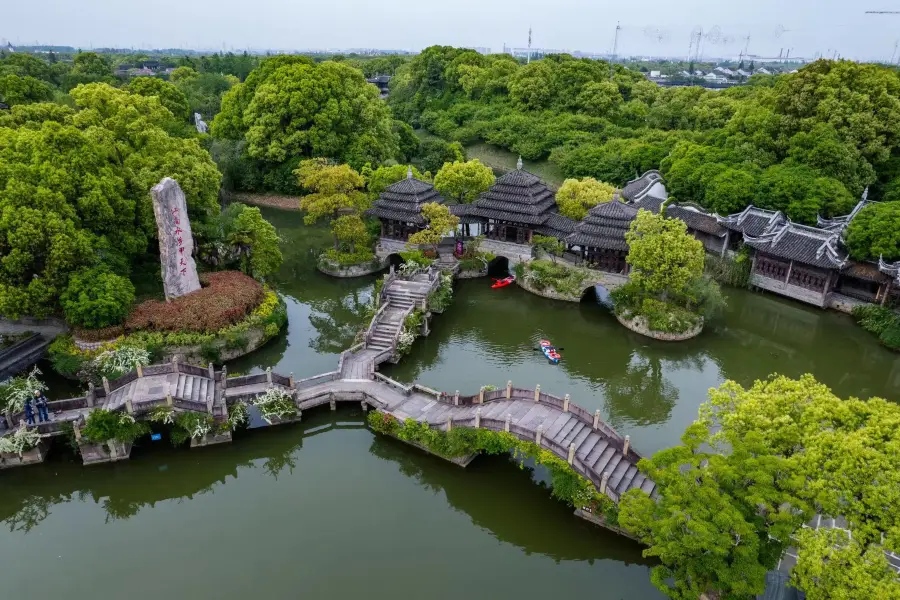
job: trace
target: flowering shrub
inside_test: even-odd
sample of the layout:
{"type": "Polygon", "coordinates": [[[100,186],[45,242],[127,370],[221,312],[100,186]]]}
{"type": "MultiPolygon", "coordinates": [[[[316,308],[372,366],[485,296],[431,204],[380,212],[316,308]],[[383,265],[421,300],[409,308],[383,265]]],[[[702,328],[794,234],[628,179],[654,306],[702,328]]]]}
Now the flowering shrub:
{"type": "Polygon", "coordinates": [[[92,361],[96,366],[98,371],[101,375],[111,379],[118,377],[136,368],[137,365],[146,366],[150,364],[150,354],[143,348],[132,346],[120,346],[120,347],[102,352],[92,361]]]}
{"type": "Polygon", "coordinates": [[[126,331],[191,331],[211,333],[242,321],[261,303],[264,297],[264,290],[262,285],[249,276],[233,271],[205,274],[201,280],[207,285],[199,290],[167,302],[149,300],[137,305],[125,322],[126,331]]]}
{"type": "Polygon", "coordinates": [[[0,407],[11,412],[15,413],[23,410],[26,399],[33,397],[34,391],[44,391],[48,387],[36,377],[43,373],[35,366],[27,376],[18,376],[10,379],[0,384],[0,407]]]}
{"type": "Polygon", "coordinates": [[[23,424],[11,434],[0,437],[0,453],[13,453],[17,454],[21,457],[23,453],[35,447],[43,436],[34,428],[30,429],[23,424]]]}
{"type": "Polygon", "coordinates": [[[271,425],[273,418],[283,419],[297,416],[297,409],[292,397],[286,392],[277,388],[269,388],[261,395],[252,400],[251,403],[259,409],[262,418],[271,425]]]}
{"type": "Polygon", "coordinates": [[[212,416],[204,413],[190,412],[182,412],[175,415],[175,427],[172,433],[171,440],[174,445],[179,445],[190,439],[199,439],[208,434],[212,429],[215,424],[214,420],[212,416]]]}
{"type": "Polygon", "coordinates": [[[83,342],[98,342],[110,340],[120,337],[125,333],[124,327],[120,325],[113,325],[113,326],[96,329],[89,329],[73,328],[73,333],[74,337],[83,342]]]}
{"type": "Polygon", "coordinates": [[[144,423],[138,422],[129,414],[113,412],[103,409],[94,409],[88,416],[81,436],[89,442],[98,443],[105,443],[111,439],[126,443],[132,442],[137,438],[149,432],[149,427],[144,423]]]}

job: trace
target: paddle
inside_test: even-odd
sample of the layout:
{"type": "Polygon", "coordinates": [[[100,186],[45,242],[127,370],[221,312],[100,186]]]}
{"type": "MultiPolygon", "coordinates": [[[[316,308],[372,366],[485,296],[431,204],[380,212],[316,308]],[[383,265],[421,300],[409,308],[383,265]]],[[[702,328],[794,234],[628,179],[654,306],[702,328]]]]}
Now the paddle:
{"type": "MultiPolygon", "coordinates": [[[[557,352],[561,352],[565,350],[565,348],[561,347],[560,348],[556,348],[557,352]]],[[[542,350],[543,349],[539,347],[537,348],[533,348],[534,351],[542,350]]]]}

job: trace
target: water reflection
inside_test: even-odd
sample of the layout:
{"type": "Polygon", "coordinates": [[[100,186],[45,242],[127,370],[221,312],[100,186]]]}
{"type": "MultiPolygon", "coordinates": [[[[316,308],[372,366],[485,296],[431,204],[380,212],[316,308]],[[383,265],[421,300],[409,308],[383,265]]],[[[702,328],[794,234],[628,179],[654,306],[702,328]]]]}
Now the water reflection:
{"type": "MultiPolygon", "coordinates": [[[[132,518],[143,509],[173,500],[180,502],[219,492],[254,469],[273,479],[311,476],[309,470],[299,472],[298,463],[309,463],[311,459],[302,455],[305,440],[337,430],[365,430],[363,415],[359,410],[310,411],[305,424],[240,432],[233,444],[191,451],[152,444],[137,447],[128,463],[83,469],[77,462],[56,461],[41,468],[8,473],[5,492],[0,499],[0,519],[12,532],[29,533],[51,515],[55,506],[73,502],[92,503],[103,508],[107,524],[132,518]]],[[[475,525],[490,532],[496,539],[533,553],[552,557],[555,561],[612,559],[629,564],[649,565],[636,544],[573,517],[571,509],[551,498],[548,490],[533,479],[530,469],[520,468],[503,457],[481,457],[465,470],[390,439],[368,434],[371,438],[368,450],[372,456],[396,464],[401,473],[432,492],[442,492],[452,508],[468,515],[475,525]]],[[[309,485],[320,485],[326,482],[310,479],[309,485]]],[[[362,456],[346,460],[366,460],[362,456]]]]}

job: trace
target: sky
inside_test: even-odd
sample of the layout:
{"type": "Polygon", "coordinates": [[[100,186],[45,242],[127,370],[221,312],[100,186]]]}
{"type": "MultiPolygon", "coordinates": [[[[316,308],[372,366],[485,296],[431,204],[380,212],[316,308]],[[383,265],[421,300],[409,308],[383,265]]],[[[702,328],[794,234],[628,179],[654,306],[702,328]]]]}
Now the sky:
{"type": "Polygon", "coordinates": [[[900,14],[868,15],[865,10],[900,10],[900,0],[756,0],[752,2],[730,2],[726,0],[551,0],[332,0],[324,1],[294,0],[46,0],[8,1],[0,12],[0,38],[16,44],[42,43],[86,48],[109,47],[262,50],[377,48],[416,51],[433,44],[490,48],[497,53],[503,46],[526,47],[529,27],[533,29],[533,48],[611,52],[617,23],[620,23],[618,55],[687,56],[692,32],[703,31],[702,56],[737,56],[746,46],[751,55],[776,56],[790,48],[790,55],[813,58],[816,53],[865,60],[890,60],[900,37],[900,14]]]}

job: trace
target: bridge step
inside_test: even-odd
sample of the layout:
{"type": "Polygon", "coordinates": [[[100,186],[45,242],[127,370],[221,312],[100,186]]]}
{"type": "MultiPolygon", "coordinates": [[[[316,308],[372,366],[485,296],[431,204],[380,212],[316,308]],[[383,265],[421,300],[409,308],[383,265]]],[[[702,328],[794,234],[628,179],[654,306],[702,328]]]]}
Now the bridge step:
{"type": "Polygon", "coordinates": [[[593,470],[598,473],[603,473],[606,469],[606,467],[617,450],[612,445],[608,445],[591,466],[593,470]]]}
{"type": "Polygon", "coordinates": [[[616,490],[627,472],[628,468],[632,466],[630,462],[628,461],[619,452],[619,461],[617,465],[610,475],[609,484],[612,489],[616,490]]]}
{"type": "Polygon", "coordinates": [[[618,487],[616,488],[618,493],[623,493],[628,490],[632,483],[635,479],[639,473],[639,471],[635,465],[631,465],[626,471],[618,487]]]}

